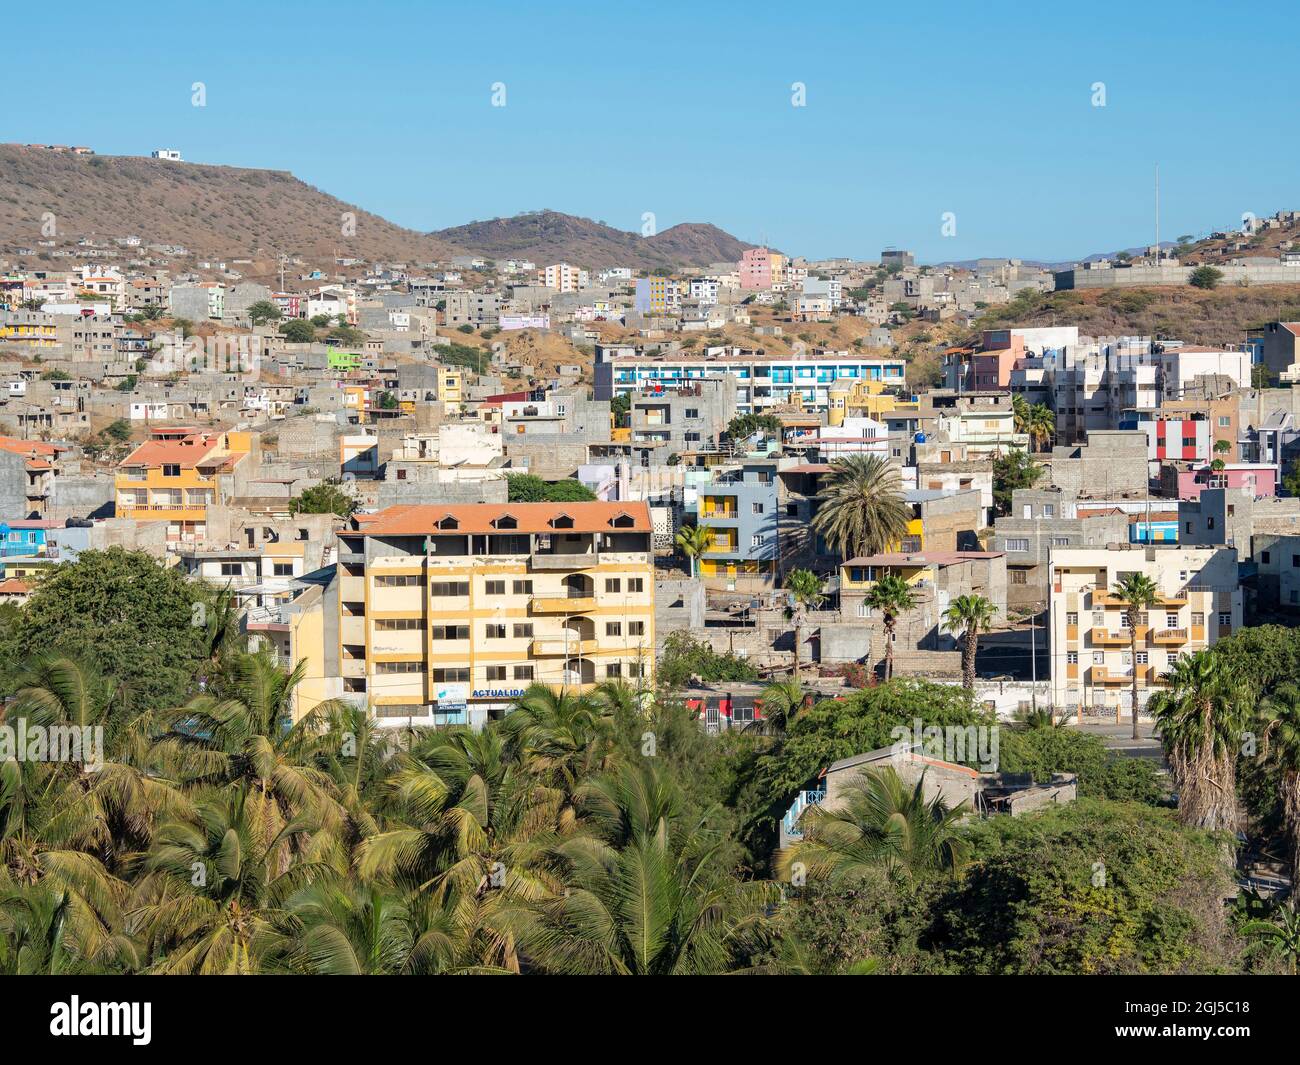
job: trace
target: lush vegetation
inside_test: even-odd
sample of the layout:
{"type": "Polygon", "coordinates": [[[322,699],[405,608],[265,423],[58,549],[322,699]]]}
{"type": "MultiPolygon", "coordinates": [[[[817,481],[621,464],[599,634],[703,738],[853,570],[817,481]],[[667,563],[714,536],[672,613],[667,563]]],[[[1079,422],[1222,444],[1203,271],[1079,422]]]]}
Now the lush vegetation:
{"type": "Polygon", "coordinates": [[[320,484],[307,488],[290,502],[290,512],[296,514],[335,514],[341,517],[350,517],[358,507],[357,499],[341,487],[338,482],[326,481],[320,484]]]}
{"type": "Polygon", "coordinates": [[[566,479],[554,482],[548,482],[537,476],[529,474],[507,474],[508,501],[524,503],[537,502],[571,502],[592,501],[597,498],[589,489],[578,481],[571,479],[566,479]]]}
{"type": "MultiPolygon", "coordinates": [[[[361,707],[324,703],[295,722],[290,708],[303,674],[246,649],[226,597],[134,553],[89,551],[42,582],[28,608],[0,615],[4,724],[102,726],[102,761],[0,761],[0,973],[605,973],[1125,973],[1286,972],[1296,964],[1297,918],[1248,899],[1232,908],[1231,836],[1189,823],[1186,810],[1169,808],[1156,770],[1110,762],[1099,741],[1037,718],[1001,731],[1001,767],[1040,777],[1078,772],[1082,799],[1019,818],[971,816],[884,772],[864,776],[837,806],[805,815],[803,839],[778,852],[776,828],[793,795],[834,760],[892,744],[900,727],[993,725],[964,688],[900,678],[820,702],[789,680],[762,695],[769,727],[708,733],[671,690],[693,675],[753,676],[743,661],[716,654],[684,632],[670,635],[654,693],[609,683],[583,693],[534,687],[482,731],[379,729],[361,707]]],[[[1300,663],[1300,634],[1260,628],[1222,642],[1215,665],[1258,727],[1259,749],[1238,764],[1235,780],[1251,826],[1286,825],[1295,770],[1292,680],[1300,663]]],[[[1185,718],[1208,713],[1191,680],[1171,703],[1185,718]]]]}

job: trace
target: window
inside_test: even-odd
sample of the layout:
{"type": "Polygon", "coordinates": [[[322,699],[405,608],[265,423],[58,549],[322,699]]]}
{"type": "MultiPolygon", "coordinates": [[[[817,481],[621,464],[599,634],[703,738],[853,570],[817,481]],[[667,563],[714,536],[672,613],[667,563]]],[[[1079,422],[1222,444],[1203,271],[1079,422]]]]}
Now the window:
{"type": "Polygon", "coordinates": [[[515,580],[513,583],[513,593],[516,595],[531,595],[533,590],[533,585],[531,580],[515,580]]]}
{"type": "Polygon", "coordinates": [[[1230,627],[1232,623],[1232,616],[1231,612],[1219,612],[1218,617],[1218,622],[1221,627],[1230,627]]]}
{"type": "Polygon", "coordinates": [[[622,636],[622,626],[621,622],[606,622],[606,636],[622,636]]]}
{"type": "Polygon", "coordinates": [[[1067,664],[1073,665],[1077,665],[1078,661],[1078,651],[1067,651],[1066,658],[1067,656],[1067,664]]]}
{"type": "Polygon", "coordinates": [[[1043,511],[1042,516],[1045,518],[1055,518],[1055,504],[1044,504],[1042,510],[1043,511]]]}
{"type": "Polygon", "coordinates": [[[1179,617],[1177,613],[1166,613],[1166,628],[1178,628],[1179,617]]]}
{"type": "Polygon", "coordinates": [[[452,581],[450,582],[435,582],[431,584],[430,593],[432,597],[460,597],[469,595],[469,581],[452,581]]]}
{"type": "Polygon", "coordinates": [[[1024,553],[1029,551],[1029,542],[1028,538],[1007,538],[1005,541],[1005,548],[1008,553],[1024,553]]]}
{"type": "Polygon", "coordinates": [[[274,562],[272,568],[273,576],[293,576],[293,565],[289,562],[274,562]]]}
{"type": "Polygon", "coordinates": [[[485,594],[489,596],[503,596],[505,593],[505,580],[489,580],[485,582],[485,594]]]}
{"type": "Polygon", "coordinates": [[[1093,665],[1103,665],[1105,661],[1105,656],[1103,651],[1094,651],[1092,657],[1093,665]]]}
{"type": "Polygon", "coordinates": [[[1205,622],[1205,617],[1203,613],[1197,612],[1191,613],[1191,626],[1196,627],[1203,626],[1205,622]]]}
{"type": "Polygon", "coordinates": [[[1066,617],[1066,624],[1076,626],[1078,625],[1079,616],[1077,612],[1067,612],[1066,617]]]}
{"type": "Polygon", "coordinates": [[[621,578],[607,578],[605,581],[605,593],[619,593],[621,590],[621,578]]]}
{"type": "Polygon", "coordinates": [[[241,563],[237,562],[221,562],[221,576],[242,576],[243,569],[241,563]]]}
{"type": "Polygon", "coordinates": [[[1207,529],[1213,529],[1215,526],[1215,521],[1214,516],[1208,515],[1206,518],[1206,525],[1207,529]]]}
{"type": "Polygon", "coordinates": [[[1261,561],[1265,564],[1269,564],[1271,560],[1270,553],[1269,551],[1263,551],[1261,555],[1261,561]]]}
{"type": "Polygon", "coordinates": [[[417,618],[398,618],[394,619],[375,619],[375,632],[420,630],[424,628],[424,620],[417,618]]]}
{"type": "Polygon", "coordinates": [[[607,678],[615,679],[622,677],[622,667],[620,663],[610,663],[606,667],[605,674],[607,678]]]}
{"type": "Polygon", "coordinates": [[[764,534],[753,534],[751,537],[751,547],[759,547],[763,546],[765,539],[764,534]]]}
{"type": "Polygon", "coordinates": [[[490,639],[503,639],[506,635],[506,625],[497,623],[489,623],[485,625],[485,638],[490,639]]]}
{"type": "Polygon", "coordinates": [[[634,678],[642,678],[645,674],[645,667],[644,663],[628,663],[628,676],[634,678]]]}
{"type": "Polygon", "coordinates": [[[1057,547],[1066,547],[1070,545],[1070,538],[1065,536],[1051,537],[1051,545],[1057,547]]]}
{"type": "Polygon", "coordinates": [[[643,636],[645,633],[645,623],[642,621],[631,621],[628,623],[629,629],[629,636],[643,636]]]}
{"type": "Polygon", "coordinates": [[[181,473],[181,468],[179,464],[163,464],[162,469],[162,476],[167,477],[179,477],[181,473]]]}
{"type": "Polygon", "coordinates": [[[513,667],[513,679],[530,681],[534,679],[534,667],[530,665],[518,666],[513,667]]]}
{"type": "Polygon", "coordinates": [[[418,575],[380,575],[375,577],[375,588],[404,587],[417,586],[422,583],[422,578],[418,575]]]}
{"type": "Polygon", "coordinates": [[[396,469],[396,476],[397,480],[403,480],[407,479],[407,470],[403,468],[396,469]]]}
{"type": "Polygon", "coordinates": [[[1093,627],[1104,627],[1106,623],[1105,611],[1094,611],[1092,614],[1092,623],[1093,627]]]}
{"type": "Polygon", "coordinates": [[[422,672],[423,663],[419,661],[399,661],[395,662],[375,662],[375,674],[408,674],[422,672]]]}
{"type": "Polygon", "coordinates": [[[699,415],[698,409],[694,408],[687,408],[685,411],[685,417],[688,419],[698,419],[699,415]]]}
{"type": "Polygon", "coordinates": [[[1292,554],[1291,565],[1294,568],[1300,567],[1300,555],[1292,554]]]}
{"type": "Polygon", "coordinates": [[[1218,425],[1222,428],[1229,428],[1231,425],[1231,416],[1220,416],[1218,419],[1218,425]]]}
{"type": "Polygon", "coordinates": [[[432,670],[432,674],[434,682],[455,683],[467,683],[470,679],[470,671],[466,668],[441,668],[432,670]]]}
{"type": "Polygon", "coordinates": [[[629,593],[636,594],[644,592],[644,578],[630,578],[628,582],[628,589],[629,593]]]}
{"type": "Polygon", "coordinates": [[[521,638],[530,639],[533,637],[534,631],[532,623],[517,623],[513,625],[513,636],[517,639],[521,638]]]}
{"type": "Polygon", "coordinates": [[[507,678],[507,667],[503,666],[488,666],[486,669],[486,679],[489,681],[505,681],[507,678]]]}
{"type": "Polygon", "coordinates": [[[1121,629],[1126,629],[1129,627],[1128,622],[1128,617],[1127,610],[1120,615],[1120,625],[1121,629]]]}
{"type": "Polygon", "coordinates": [[[751,504],[752,510],[752,514],[756,515],[760,515],[764,513],[764,504],[760,502],[754,502],[751,504]]]}
{"type": "Polygon", "coordinates": [[[1027,583],[1027,574],[1025,570],[1020,568],[1014,568],[1009,571],[1010,579],[1010,584],[1023,585],[1027,583]]]}
{"type": "Polygon", "coordinates": [[[469,626],[465,625],[433,626],[431,634],[432,640],[468,640],[470,636],[469,626]]]}
{"type": "Polygon", "coordinates": [[[1137,664],[1142,665],[1148,664],[1148,652],[1142,651],[1138,651],[1136,657],[1137,664]]]}

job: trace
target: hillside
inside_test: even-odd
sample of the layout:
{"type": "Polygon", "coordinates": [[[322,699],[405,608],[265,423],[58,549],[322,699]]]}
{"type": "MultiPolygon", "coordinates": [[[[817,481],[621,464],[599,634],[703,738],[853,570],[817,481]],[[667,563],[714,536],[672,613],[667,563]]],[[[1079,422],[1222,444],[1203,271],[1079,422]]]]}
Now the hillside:
{"type": "Polygon", "coordinates": [[[494,259],[527,258],[539,264],[566,261],[588,267],[627,266],[647,269],[659,266],[702,266],[717,262],[738,260],[745,249],[755,246],[743,242],[711,224],[683,223],[646,238],[591,220],[547,210],[478,222],[434,232],[434,238],[494,259]]]}
{"type": "Polygon", "coordinates": [[[548,211],[462,226],[428,234],[405,228],[302,182],[288,172],[164,161],[132,156],[85,156],[0,144],[0,246],[33,246],[41,237],[42,216],[54,213],[59,241],[139,235],[146,243],[180,244],[203,257],[272,259],[281,252],[313,261],[341,255],[371,260],[399,260],[415,264],[472,253],[490,258],[527,257],[541,264],[563,260],[594,267],[617,265],[646,268],[737,260],[748,245],[709,224],[681,224],[648,239],[586,219],[548,211]],[[355,234],[344,236],[342,215],[355,214],[355,234]]]}
{"type": "Polygon", "coordinates": [[[282,252],[316,258],[341,254],[361,257],[425,261],[454,253],[438,239],[403,228],[308,185],[287,172],[171,162],[128,156],[80,156],[0,144],[0,244],[38,241],[43,212],[55,213],[60,240],[90,236],[105,238],[135,234],[148,242],[181,244],[200,255],[229,257],[282,252]],[[346,212],[356,213],[356,236],[343,237],[341,217],[346,212]]]}

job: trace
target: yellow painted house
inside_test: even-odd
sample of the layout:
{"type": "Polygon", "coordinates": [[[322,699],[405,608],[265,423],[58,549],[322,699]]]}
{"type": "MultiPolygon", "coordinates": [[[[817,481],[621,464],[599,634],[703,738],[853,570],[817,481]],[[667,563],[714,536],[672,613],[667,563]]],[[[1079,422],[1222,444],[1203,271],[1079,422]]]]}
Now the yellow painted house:
{"type": "Polygon", "coordinates": [[[188,427],[154,428],[150,440],[138,447],[118,465],[115,481],[116,516],[141,521],[164,521],[168,523],[167,536],[168,542],[197,542],[206,538],[208,506],[226,504],[231,493],[230,476],[251,450],[251,434],[244,432],[211,432],[188,427]]]}

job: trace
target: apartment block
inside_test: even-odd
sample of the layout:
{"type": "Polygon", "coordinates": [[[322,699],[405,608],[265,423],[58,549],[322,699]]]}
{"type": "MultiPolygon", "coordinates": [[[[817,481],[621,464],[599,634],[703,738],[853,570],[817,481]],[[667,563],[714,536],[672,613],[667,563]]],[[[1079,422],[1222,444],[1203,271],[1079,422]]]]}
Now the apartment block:
{"type": "Polygon", "coordinates": [[[1050,639],[1053,704],[1058,708],[1116,714],[1131,710],[1131,683],[1136,674],[1140,706],[1164,683],[1161,678],[1181,656],[1208,647],[1241,627],[1243,603],[1235,548],[1111,545],[1105,548],[1052,548],[1050,562],[1050,639]],[[1125,602],[1113,594],[1114,585],[1132,572],[1150,576],[1160,593],[1157,603],[1139,616],[1136,658],[1132,654],[1125,602]]]}
{"type": "Polygon", "coordinates": [[[345,697],[371,704],[382,724],[475,725],[508,712],[512,700],[534,683],[581,691],[605,680],[623,680],[635,686],[649,685],[653,673],[654,627],[654,578],[650,513],[647,503],[402,505],[354,518],[351,527],[339,534],[339,656],[345,697]]]}
{"type": "Polygon", "coordinates": [[[738,590],[769,585],[776,579],[780,551],[779,536],[778,493],[775,462],[752,461],[713,470],[711,482],[698,486],[697,523],[712,530],[711,543],[699,563],[699,576],[708,583],[722,583],[738,590]]]}

